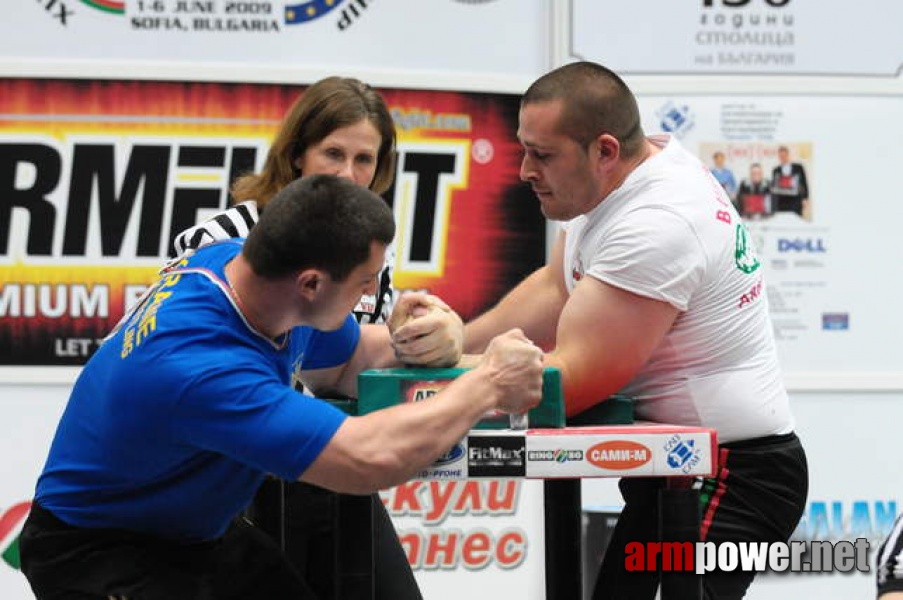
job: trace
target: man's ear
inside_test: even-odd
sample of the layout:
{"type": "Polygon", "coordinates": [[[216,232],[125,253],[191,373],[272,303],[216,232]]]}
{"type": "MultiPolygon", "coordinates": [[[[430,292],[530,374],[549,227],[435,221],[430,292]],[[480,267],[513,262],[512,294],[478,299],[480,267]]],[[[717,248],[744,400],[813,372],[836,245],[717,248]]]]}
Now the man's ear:
{"type": "Polygon", "coordinates": [[[298,273],[296,277],[296,287],[303,296],[308,299],[313,299],[322,288],[323,281],[326,275],[321,271],[317,269],[305,269],[298,273]]]}
{"type": "Polygon", "coordinates": [[[597,137],[594,145],[599,156],[604,159],[612,159],[617,160],[620,155],[620,142],[612,135],[604,132],[597,137]]]}

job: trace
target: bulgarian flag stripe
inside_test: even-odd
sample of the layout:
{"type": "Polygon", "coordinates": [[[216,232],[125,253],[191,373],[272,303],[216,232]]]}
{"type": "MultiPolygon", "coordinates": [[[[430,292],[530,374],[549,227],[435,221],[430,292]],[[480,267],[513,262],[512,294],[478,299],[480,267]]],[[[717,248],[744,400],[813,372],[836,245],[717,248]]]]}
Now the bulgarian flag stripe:
{"type": "Polygon", "coordinates": [[[83,3],[91,7],[111,13],[122,14],[125,12],[125,1],[109,0],[82,0],[83,3]]]}
{"type": "Polygon", "coordinates": [[[7,564],[16,569],[20,568],[18,541],[22,527],[31,507],[31,502],[23,502],[13,506],[0,516],[0,556],[7,564]]]}

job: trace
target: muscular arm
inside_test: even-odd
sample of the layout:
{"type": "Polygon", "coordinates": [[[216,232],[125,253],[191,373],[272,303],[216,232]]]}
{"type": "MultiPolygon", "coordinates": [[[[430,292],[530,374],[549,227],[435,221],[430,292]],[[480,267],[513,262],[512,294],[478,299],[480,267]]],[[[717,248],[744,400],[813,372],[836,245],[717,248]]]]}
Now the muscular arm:
{"type": "Polygon", "coordinates": [[[513,331],[499,337],[503,342],[493,341],[479,366],[462,374],[436,395],[425,401],[403,404],[361,416],[346,419],[321,454],[299,479],[336,491],[346,493],[367,493],[406,481],[449,449],[489,410],[496,409],[506,412],[521,412],[537,404],[541,398],[543,364],[541,351],[526,340],[521,332],[513,331]]]}
{"type": "Polygon", "coordinates": [[[481,352],[493,336],[512,327],[520,327],[529,338],[542,347],[549,347],[554,342],[557,323],[568,296],[565,288],[562,268],[564,249],[564,234],[560,233],[554,247],[548,264],[534,272],[512,290],[493,308],[465,325],[464,350],[469,353],[481,352]]]}
{"type": "Polygon", "coordinates": [[[357,346],[349,361],[337,367],[302,371],[299,376],[303,384],[316,395],[322,397],[349,397],[356,398],[358,391],[357,386],[359,373],[365,369],[398,367],[402,365],[396,358],[390,342],[389,330],[384,324],[361,324],[361,335],[357,346]]]}
{"type": "Polygon", "coordinates": [[[668,303],[643,297],[586,276],[575,287],[562,312],[558,325],[555,348],[545,358],[545,365],[561,369],[567,415],[577,414],[615,393],[631,380],[660,343],[680,311],[668,303]]]}
{"type": "Polygon", "coordinates": [[[398,367],[410,364],[428,367],[452,366],[461,358],[463,331],[463,325],[459,316],[437,297],[419,293],[410,293],[402,296],[395,305],[389,326],[382,324],[362,324],[360,338],[353,354],[346,363],[334,368],[303,372],[299,375],[306,387],[322,397],[357,397],[357,379],[360,372],[366,369],[398,367]],[[393,346],[391,337],[392,321],[404,321],[409,317],[413,317],[397,331],[408,340],[393,346]]]}
{"type": "Polygon", "coordinates": [[[565,288],[563,270],[564,235],[560,233],[548,265],[537,271],[513,290],[494,308],[465,326],[465,351],[478,351],[489,337],[506,327],[517,326],[523,328],[527,335],[543,347],[552,348],[545,358],[545,365],[561,369],[567,415],[575,415],[615,393],[631,380],[651,355],[672,325],[679,311],[669,304],[634,294],[587,276],[580,281],[569,296],[565,288]]]}

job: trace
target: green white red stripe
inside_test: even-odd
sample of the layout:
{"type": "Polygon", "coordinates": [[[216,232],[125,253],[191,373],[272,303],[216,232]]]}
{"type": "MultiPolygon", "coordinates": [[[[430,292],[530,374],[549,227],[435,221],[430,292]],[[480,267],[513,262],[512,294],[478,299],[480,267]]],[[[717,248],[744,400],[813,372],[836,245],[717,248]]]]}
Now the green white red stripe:
{"type": "Polygon", "coordinates": [[[109,0],[82,0],[83,3],[93,8],[116,14],[124,14],[125,10],[125,1],[109,0]]]}
{"type": "Polygon", "coordinates": [[[19,569],[20,567],[18,540],[22,527],[31,507],[31,502],[26,501],[15,505],[4,512],[0,517],[0,557],[9,565],[15,569],[19,569]]]}

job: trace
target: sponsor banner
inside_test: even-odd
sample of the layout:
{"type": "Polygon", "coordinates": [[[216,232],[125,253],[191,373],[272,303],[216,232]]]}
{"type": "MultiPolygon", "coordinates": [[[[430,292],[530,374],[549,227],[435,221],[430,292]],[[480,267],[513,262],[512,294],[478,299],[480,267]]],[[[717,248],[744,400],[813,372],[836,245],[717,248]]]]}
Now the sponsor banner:
{"type": "Polygon", "coordinates": [[[545,597],[544,572],[544,520],[543,486],[541,482],[512,479],[485,478],[465,481],[414,481],[380,492],[382,500],[393,521],[400,540],[425,598],[489,598],[488,591],[504,588],[509,595],[528,600],[537,600],[545,597]]]}
{"type": "Polygon", "coordinates": [[[546,0],[496,0],[480,3],[440,0],[409,2],[382,0],[60,0],[36,3],[32,0],[6,0],[4,17],[0,22],[0,55],[8,59],[80,60],[108,63],[111,59],[133,63],[137,61],[164,61],[176,65],[189,62],[243,68],[253,74],[263,68],[281,67],[344,70],[428,70],[434,72],[530,77],[547,67],[546,46],[535,42],[547,37],[548,19],[546,0]],[[473,43],[461,43],[463,32],[473,43]]]}
{"type": "Polygon", "coordinates": [[[847,0],[695,0],[685,2],[666,0],[635,0],[628,2],[589,0],[571,0],[570,29],[565,56],[601,62],[620,74],[792,74],[852,76],[870,75],[896,77],[903,57],[903,45],[896,26],[903,20],[903,4],[881,0],[862,0],[854,3],[847,0]],[[655,40],[655,51],[636,52],[636,39],[655,40]],[[844,43],[838,43],[837,32],[842,32],[844,43]]]}
{"type": "Polygon", "coordinates": [[[710,476],[713,466],[715,436],[712,430],[681,430],[666,427],[655,433],[648,432],[654,427],[641,426],[633,430],[629,427],[568,428],[558,433],[553,430],[537,430],[526,436],[526,478],[548,478],[571,477],[589,478],[651,476],[710,476]]]}
{"type": "Polygon", "coordinates": [[[856,388],[868,389],[884,380],[874,374],[895,374],[898,390],[902,365],[892,337],[886,331],[903,331],[903,315],[892,300],[903,294],[903,279],[883,274],[896,273],[898,204],[882,204],[878,211],[867,209],[861,202],[878,202],[896,188],[897,161],[893,153],[870,153],[866,170],[855,148],[867,146],[872,136],[862,128],[860,114],[883,124],[882,134],[889,139],[903,135],[903,122],[899,117],[900,97],[883,97],[771,95],[645,95],[638,99],[645,132],[669,131],[719,176],[743,216],[748,232],[746,252],[758,258],[765,285],[752,287],[737,300],[738,308],[765,298],[768,303],[783,370],[790,376],[817,373],[816,382],[855,378],[856,388]],[[748,195],[755,181],[765,181],[756,194],[748,195]]]}
{"type": "Polygon", "coordinates": [[[415,478],[421,480],[449,480],[466,479],[468,476],[468,465],[467,442],[466,438],[457,443],[437,459],[433,464],[417,473],[415,478]]]}
{"type": "Polygon", "coordinates": [[[507,434],[503,433],[482,434],[474,432],[467,438],[467,468],[469,477],[523,477],[526,473],[525,449],[526,445],[524,432],[507,434]]]}
{"type": "MultiPolygon", "coordinates": [[[[299,86],[170,82],[42,80],[0,80],[0,365],[82,365],[125,311],[155,279],[178,232],[228,205],[229,184],[238,174],[261,167],[270,141],[287,109],[304,88],[299,86]]],[[[399,141],[396,185],[384,195],[393,206],[397,221],[395,285],[400,290],[419,289],[440,295],[467,320],[492,305],[501,295],[544,261],[545,227],[531,191],[517,178],[521,151],[515,135],[518,97],[513,95],[381,89],[397,124],[399,141]]]]}

